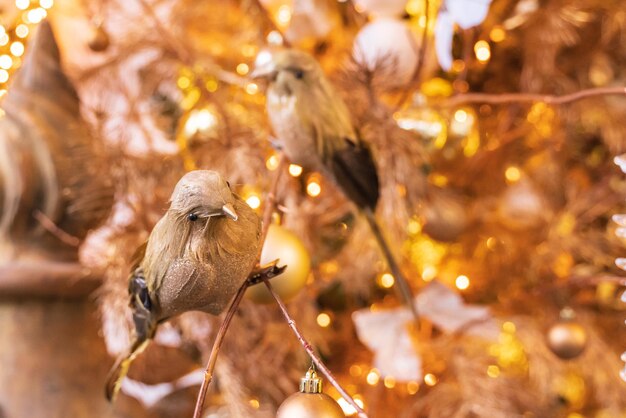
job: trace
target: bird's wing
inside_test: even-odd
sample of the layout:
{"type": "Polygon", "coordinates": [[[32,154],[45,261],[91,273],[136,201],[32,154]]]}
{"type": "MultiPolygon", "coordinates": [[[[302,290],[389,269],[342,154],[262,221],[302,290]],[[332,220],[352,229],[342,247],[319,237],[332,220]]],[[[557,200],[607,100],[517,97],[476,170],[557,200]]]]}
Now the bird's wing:
{"type": "Polygon", "coordinates": [[[345,194],[349,198],[361,208],[366,208],[375,209],[379,196],[379,182],[377,173],[370,149],[363,142],[357,143],[348,139],[344,139],[346,145],[341,147],[333,152],[330,158],[329,165],[331,171],[337,183],[345,194]]]}

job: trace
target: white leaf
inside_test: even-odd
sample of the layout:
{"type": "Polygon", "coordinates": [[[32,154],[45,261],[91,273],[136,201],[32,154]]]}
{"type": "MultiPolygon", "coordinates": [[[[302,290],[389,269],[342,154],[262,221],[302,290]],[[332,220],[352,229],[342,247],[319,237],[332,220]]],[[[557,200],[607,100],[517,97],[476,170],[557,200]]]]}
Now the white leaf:
{"type": "Polygon", "coordinates": [[[491,0],[446,0],[445,7],[451,16],[453,21],[457,23],[462,29],[468,29],[482,23],[486,16],[490,6],[491,0]]]}
{"type": "Polygon", "coordinates": [[[413,381],[422,379],[421,359],[416,349],[413,345],[407,327],[412,318],[411,314],[405,307],[391,310],[378,312],[372,312],[368,309],[353,312],[353,319],[359,340],[375,353],[374,360],[374,365],[383,377],[390,376],[401,382],[413,381]]]}
{"type": "Polygon", "coordinates": [[[434,281],[424,288],[416,298],[418,311],[421,315],[427,318],[443,331],[452,333],[461,331],[487,339],[493,339],[497,338],[499,330],[487,307],[465,304],[461,296],[453,290],[437,281],[434,281]]]}
{"type": "Polygon", "coordinates": [[[450,14],[444,10],[439,13],[435,26],[435,45],[436,55],[440,65],[445,71],[449,71],[452,65],[453,58],[452,55],[452,46],[454,31],[454,23],[450,14]]]}

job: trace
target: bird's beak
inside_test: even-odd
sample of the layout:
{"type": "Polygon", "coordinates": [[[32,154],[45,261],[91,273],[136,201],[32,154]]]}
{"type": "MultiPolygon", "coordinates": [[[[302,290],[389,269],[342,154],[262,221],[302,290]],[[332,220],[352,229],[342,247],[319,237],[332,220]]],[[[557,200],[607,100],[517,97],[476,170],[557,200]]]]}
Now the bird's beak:
{"type": "Polygon", "coordinates": [[[238,217],[236,213],[232,204],[228,203],[223,206],[222,209],[223,214],[233,220],[236,221],[238,220],[238,217]]]}
{"type": "Polygon", "coordinates": [[[256,67],[249,75],[253,79],[272,79],[276,73],[276,68],[273,62],[269,61],[256,67]]]}

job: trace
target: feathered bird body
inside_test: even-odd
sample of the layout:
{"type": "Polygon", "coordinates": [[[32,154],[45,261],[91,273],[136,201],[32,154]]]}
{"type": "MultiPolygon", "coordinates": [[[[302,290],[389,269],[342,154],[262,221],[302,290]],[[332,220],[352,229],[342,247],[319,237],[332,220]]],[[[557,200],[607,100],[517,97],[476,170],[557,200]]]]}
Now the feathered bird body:
{"type": "Polygon", "coordinates": [[[188,172],[177,184],[172,195],[170,208],[154,227],[146,243],[138,249],[129,282],[130,305],[132,310],[135,327],[135,337],[128,354],[117,361],[110,373],[106,388],[107,398],[112,399],[118,390],[131,362],[143,349],[156,332],[158,324],[174,316],[189,311],[201,311],[216,315],[222,312],[250,272],[259,250],[261,233],[261,223],[257,214],[238,196],[232,192],[228,183],[216,172],[203,170],[188,172]]]}
{"type": "Polygon", "coordinates": [[[350,200],[356,204],[366,218],[396,280],[398,292],[417,319],[417,313],[410,288],[384,238],[382,231],[375,218],[374,213],[379,196],[379,183],[375,165],[369,148],[360,139],[352,124],[348,107],[335,90],[314,57],[304,52],[291,49],[285,49],[274,53],[263,62],[258,62],[252,75],[268,79],[267,100],[268,115],[279,145],[291,161],[308,169],[318,171],[336,184],[350,200]]]}
{"type": "Polygon", "coordinates": [[[359,138],[353,126],[349,110],[345,103],[337,94],[318,63],[309,55],[299,51],[290,50],[275,54],[269,70],[271,80],[267,92],[267,102],[268,114],[280,146],[291,161],[309,170],[318,171],[337,184],[351,200],[361,207],[375,208],[378,198],[379,185],[375,166],[369,148],[359,138]]]}

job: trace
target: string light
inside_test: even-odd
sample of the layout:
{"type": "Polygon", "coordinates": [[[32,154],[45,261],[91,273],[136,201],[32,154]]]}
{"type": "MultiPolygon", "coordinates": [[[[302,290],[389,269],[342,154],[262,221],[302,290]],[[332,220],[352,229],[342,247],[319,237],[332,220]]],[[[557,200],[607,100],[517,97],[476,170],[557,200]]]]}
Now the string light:
{"type": "Polygon", "coordinates": [[[9,73],[5,70],[4,69],[0,69],[0,83],[4,83],[8,81],[9,77],[9,73]]]}
{"type": "Polygon", "coordinates": [[[496,365],[489,365],[487,369],[487,375],[492,378],[497,378],[500,374],[500,368],[496,365]]]}
{"type": "Polygon", "coordinates": [[[321,313],[317,316],[316,321],[319,326],[324,328],[329,326],[331,323],[331,317],[326,313],[321,313]]]}
{"type": "Polygon", "coordinates": [[[28,26],[24,24],[20,24],[16,27],[15,31],[16,35],[20,38],[24,38],[28,36],[29,32],[28,26]]]}
{"type": "Polygon", "coordinates": [[[291,20],[292,14],[290,7],[287,5],[283,5],[279,7],[277,14],[277,20],[279,24],[283,26],[287,26],[291,20]]]}
{"type": "Polygon", "coordinates": [[[246,85],[245,90],[248,94],[253,95],[257,93],[259,89],[258,90],[258,85],[255,83],[251,82],[246,85]]]}
{"type": "Polygon", "coordinates": [[[306,189],[308,195],[312,197],[317,197],[321,192],[321,187],[317,180],[316,179],[312,179],[308,181],[306,189]]]}
{"type": "Polygon", "coordinates": [[[379,373],[377,369],[373,369],[367,374],[366,381],[369,385],[375,386],[379,381],[380,377],[379,373]]]}
{"type": "Polygon", "coordinates": [[[474,45],[474,51],[477,59],[481,62],[486,62],[490,59],[491,55],[489,43],[487,41],[481,40],[474,45]]]}
{"type": "Polygon", "coordinates": [[[21,10],[24,10],[28,9],[30,5],[30,1],[28,0],[16,0],[15,3],[16,7],[21,10]]]}
{"type": "Polygon", "coordinates": [[[13,59],[8,55],[5,54],[0,56],[0,68],[7,70],[11,68],[13,64],[13,59]]]}
{"type": "Polygon", "coordinates": [[[249,66],[248,65],[244,63],[239,63],[236,68],[236,72],[241,75],[245,75],[248,74],[249,70],[249,66]]]}
{"type": "Polygon", "coordinates": [[[490,32],[490,39],[494,42],[499,42],[503,41],[506,37],[506,33],[504,29],[500,26],[495,26],[490,32]]]}
{"type": "Polygon", "coordinates": [[[468,277],[464,275],[460,275],[456,278],[455,283],[456,287],[460,290],[464,290],[468,288],[470,284],[470,281],[468,277]]]}
{"type": "Polygon", "coordinates": [[[431,281],[435,278],[437,274],[437,270],[435,266],[430,265],[424,266],[422,272],[422,279],[427,282],[431,281]]]}
{"type": "Polygon", "coordinates": [[[407,384],[407,392],[412,395],[418,392],[419,388],[419,383],[414,381],[409,381],[407,384]]]}
{"type": "Polygon", "coordinates": [[[260,405],[260,404],[259,400],[255,398],[251,398],[249,401],[249,404],[255,409],[259,409],[260,405]]]}
{"type": "Polygon", "coordinates": [[[283,38],[281,34],[277,31],[271,31],[267,36],[267,40],[270,45],[282,45],[283,41],[283,38]]]}
{"type": "Polygon", "coordinates": [[[436,376],[433,374],[429,373],[424,376],[424,381],[426,385],[430,386],[434,386],[437,384],[438,380],[436,376]]]}
{"type": "Polygon", "coordinates": [[[389,389],[393,389],[396,385],[396,383],[395,378],[394,378],[391,376],[386,376],[383,381],[385,387],[389,389]]]}
{"type": "Polygon", "coordinates": [[[259,196],[252,194],[246,199],[246,203],[253,209],[257,209],[260,207],[261,203],[259,196]]]}
{"type": "Polygon", "coordinates": [[[462,109],[458,109],[454,114],[454,118],[457,122],[462,123],[466,122],[468,117],[468,115],[466,111],[462,109]]]}
{"type": "Polygon", "coordinates": [[[378,281],[379,285],[383,288],[391,288],[394,284],[395,280],[394,276],[389,273],[385,273],[380,276],[378,281]]]}
{"type": "Polygon", "coordinates": [[[22,56],[24,52],[25,48],[24,49],[24,44],[18,41],[16,41],[11,44],[10,49],[11,54],[17,57],[22,56]]]}
{"type": "Polygon", "coordinates": [[[289,174],[293,177],[298,177],[302,174],[303,170],[304,169],[300,166],[295,164],[290,164],[288,170],[289,174]]]}
{"type": "Polygon", "coordinates": [[[275,155],[271,155],[266,161],[266,168],[271,171],[273,171],[277,169],[279,161],[277,156],[275,155]]]}
{"type": "Polygon", "coordinates": [[[4,46],[4,45],[8,44],[8,43],[10,39],[8,35],[9,34],[3,33],[1,34],[0,35],[0,46],[4,46]]]}
{"type": "Polygon", "coordinates": [[[520,180],[521,176],[521,173],[519,168],[515,166],[509,166],[505,171],[505,177],[508,183],[514,183],[520,180]]]}
{"type": "Polygon", "coordinates": [[[49,9],[53,6],[54,2],[53,0],[40,0],[39,4],[40,4],[41,7],[45,9],[49,9]]]}

